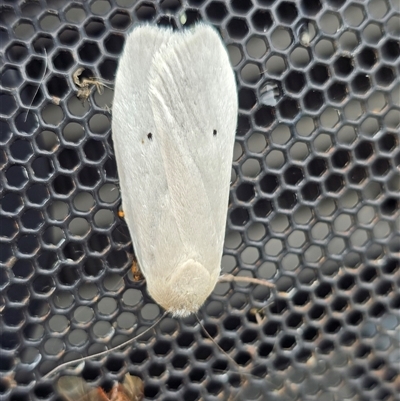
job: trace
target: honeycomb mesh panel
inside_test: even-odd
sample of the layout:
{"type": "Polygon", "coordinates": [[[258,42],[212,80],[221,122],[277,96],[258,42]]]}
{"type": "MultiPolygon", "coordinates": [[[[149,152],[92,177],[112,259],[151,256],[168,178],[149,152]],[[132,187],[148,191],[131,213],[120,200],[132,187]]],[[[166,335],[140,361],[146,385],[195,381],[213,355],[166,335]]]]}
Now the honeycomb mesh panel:
{"type": "Polygon", "coordinates": [[[25,1],[3,1],[0,6],[0,91],[1,239],[0,397],[5,401],[61,399],[54,386],[59,375],[78,372],[91,385],[108,389],[127,372],[143,378],[146,400],[396,400],[400,389],[399,193],[400,59],[400,7],[397,0],[329,1],[234,0],[230,1],[192,0],[105,0],[83,1],[49,0],[25,1]],[[276,284],[276,293],[260,285],[220,283],[198,314],[214,344],[204,332],[195,316],[179,320],[168,317],[130,346],[43,380],[43,376],[61,363],[111,348],[144,331],[164,313],[147,294],[144,282],[135,282],[130,271],[134,252],[126,225],[118,214],[120,198],[110,129],[113,81],[126,36],[136,23],[146,21],[180,29],[202,19],[220,30],[237,77],[240,110],[234,156],[230,202],[222,268],[225,273],[266,279],[276,284]],[[106,84],[101,93],[93,87],[88,99],[78,100],[79,83],[94,76],[106,84]]]}

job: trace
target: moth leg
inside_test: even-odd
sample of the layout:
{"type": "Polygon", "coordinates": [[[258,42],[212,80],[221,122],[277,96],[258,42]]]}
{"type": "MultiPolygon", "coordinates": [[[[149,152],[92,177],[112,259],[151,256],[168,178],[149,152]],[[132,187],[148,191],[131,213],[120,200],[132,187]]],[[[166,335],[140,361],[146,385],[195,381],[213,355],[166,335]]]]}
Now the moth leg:
{"type": "Polygon", "coordinates": [[[131,269],[134,281],[137,282],[141,281],[145,278],[140,270],[138,263],[136,259],[134,259],[132,263],[131,269]]]}

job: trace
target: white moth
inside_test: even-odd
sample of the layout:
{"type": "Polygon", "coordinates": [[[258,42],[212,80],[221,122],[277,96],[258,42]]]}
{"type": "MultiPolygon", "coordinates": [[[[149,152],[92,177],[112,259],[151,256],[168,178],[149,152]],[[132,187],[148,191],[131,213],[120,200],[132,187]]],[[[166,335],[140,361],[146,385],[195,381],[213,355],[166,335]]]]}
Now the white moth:
{"type": "Polygon", "coordinates": [[[174,316],[185,316],[197,312],[214,288],[220,275],[230,184],[231,170],[238,109],[236,83],[227,52],[217,32],[210,26],[199,24],[192,29],[176,32],[170,29],[147,25],[137,27],[128,36],[116,76],[112,115],[112,132],[124,213],[140,268],[146,280],[149,293],[154,300],[174,316]]]}

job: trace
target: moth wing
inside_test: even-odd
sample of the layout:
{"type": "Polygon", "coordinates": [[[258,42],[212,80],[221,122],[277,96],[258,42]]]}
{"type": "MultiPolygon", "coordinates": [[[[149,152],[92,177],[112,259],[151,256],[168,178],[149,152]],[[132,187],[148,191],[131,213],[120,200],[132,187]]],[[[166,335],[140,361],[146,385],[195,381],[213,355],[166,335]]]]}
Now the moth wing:
{"type": "Polygon", "coordinates": [[[162,46],[167,43],[173,34],[172,30],[164,29],[149,25],[143,25],[136,28],[128,35],[122,55],[120,59],[115,84],[112,115],[112,134],[121,192],[122,206],[135,249],[136,256],[142,269],[137,238],[148,238],[150,231],[146,223],[140,230],[134,222],[149,213],[154,213],[155,220],[157,220],[157,210],[153,204],[146,203],[146,198],[157,192],[148,183],[149,177],[153,174],[158,177],[157,186],[166,189],[163,170],[163,166],[158,164],[161,157],[160,150],[156,143],[149,147],[148,134],[156,131],[149,95],[149,69],[155,56],[162,46]]]}
{"type": "Polygon", "coordinates": [[[128,396],[131,401],[139,401],[143,400],[144,396],[144,386],[143,382],[139,377],[127,374],[124,376],[123,387],[125,392],[128,396]]]}
{"type": "Polygon", "coordinates": [[[82,378],[73,376],[63,376],[58,379],[57,384],[57,390],[66,400],[71,401],[104,401],[99,396],[97,389],[91,388],[82,378]]]}
{"type": "MultiPolygon", "coordinates": [[[[156,54],[150,69],[150,97],[156,129],[153,142],[159,142],[167,192],[157,193],[158,206],[162,206],[164,210],[158,221],[152,222],[154,229],[151,236],[154,246],[149,259],[154,258],[154,262],[148,267],[163,266],[165,272],[153,274],[169,274],[167,270],[190,258],[199,262],[214,275],[219,275],[225,232],[234,141],[237,121],[237,95],[235,79],[226,50],[217,32],[209,26],[200,24],[193,29],[175,36],[173,42],[156,54]]],[[[151,187],[157,188],[155,176],[151,187]]]]}

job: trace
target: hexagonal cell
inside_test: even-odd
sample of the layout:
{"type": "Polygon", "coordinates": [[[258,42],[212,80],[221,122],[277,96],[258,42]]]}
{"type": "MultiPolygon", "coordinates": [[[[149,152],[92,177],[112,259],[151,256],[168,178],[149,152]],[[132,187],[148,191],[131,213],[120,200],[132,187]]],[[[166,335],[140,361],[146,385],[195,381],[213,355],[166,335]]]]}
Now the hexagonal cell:
{"type": "Polygon", "coordinates": [[[302,231],[298,230],[294,230],[288,237],[287,241],[288,241],[289,246],[296,248],[302,248],[304,244],[305,244],[307,239],[305,233],[302,231]]]}
{"type": "Polygon", "coordinates": [[[278,196],[277,201],[278,205],[283,209],[293,209],[297,203],[297,197],[295,192],[289,190],[285,190],[278,196]]]}
{"type": "Polygon", "coordinates": [[[388,5],[386,1],[384,0],[373,0],[375,1],[371,1],[368,5],[368,10],[370,14],[375,18],[373,19],[381,19],[387,14],[388,10],[388,5]]]}
{"type": "Polygon", "coordinates": [[[265,245],[264,248],[265,253],[270,256],[276,256],[280,254],[283,249],[283,244],[281,240],[273,238],[273,239],[268,240],[265,245]]]}
{"type": "Polygon", "coordinates": [[[247,13],[253,6],[252,1],[250,0],[232,0],[231,2],[231,6],[233,10],[239,13],[247,13]]]}
{"type": "Polygon", "coordinates": [[[255,132],[248,139],[246,143],[246,145],[249,151],[255,153],[262,153],[265,149],[267,145],[267,142],[264,134],[255,132]]]}
{"type": "Polygon", "coordinates": [[[269,11],[263,10],[257,10],[251,17],[252,24],[257,31],[266,33],[273,24],[273,20],[269,11]]]}
{"type": "Polygon", "coordinates": [[[327,60],[331,58],[335,51],[335,49],[334,45],[332,41],[327,39],[322,39],[320,40],[319,40],[315,47],[315,52],[318,57],[323,60],[327,60]]]}
{"type": "Polygon", "coordinates": [[[324,222],[317,222],[311,229],[311,236],[316,240],[323,241],[327,238],[330,233],[330,225],[324,222]]]}
{"type": "Polygon", "coordinates": [[[242,69],[241,70],[240,74],[244,82],[253,84],[258,82],[261,78],[261,73],[260,69],[258,65],[253,63],[246,63],[242,69]]]}
{"type": "Polygon", "coordinates": [[[230,36],[235,39],[242,39],[249,33],[249,29],[246,20],[241,18],[236,17],[232,18],[231,18],[227,24],[227,30],[230,36]]]}
{"type": "Polygon", "coordinates": [[[99,59],[101,53],[97,43],[94,42],[84,41],[79,48],[78,51],[79,56],[82,61],[92,63],[99,59]]]}
{"type": "MultiPolygon", "coordinates": [[[[20,93],[20,97],[21,101],[24,106],[33,107],[35,107],[39,105],[43,100],[43,94],[39,86],[27,84],[21,89],[20,93]]],[[[8,107],[14,103],[12,98],[11,103],[8,104],[8,107]]],[[[2,110],[3,114],[6,114],[6,110],[2,110]]]]}
{"type": "MultiPolygon", "coordinates": [[[[7,217],[0,217],[0,222],[2,229],[1,236],[3,240],[5,239],[9,241],[15,238],[19,231],[19,229],[17,223],[14,219],[7,217]]],[[[2,288],[4,284],[2,282],[2,288]]],[[[3,260],[2,256],[0,259],[3,260]]]]}
{"type": "Polygon", "coordinates": [[[363,109],[360,102],[357,100],[353,100],[349,102],[348,102],[344,109],[345,117],[349,120],[356,121],[360,119],[360,118],[363,114],[363,109]]]}
{"type": "Polygon", "coordinates": [[[111,5],[109,1],[107,0],[94,0],[90,5],[90,9],[94,14],[101,15],[105,15],[110,11],[111,7],[111,5]]]}
{"type": "Polygon", "coordinates": [[[364,94],[370,90],[371,88],[371,84],[370,77],[366,74],[358,74],[353,78],[351,83],[353,91],[356,93],[364,94]]]}
{"type": "Polygon", "coordinates": [[[243,183],[238,186],[238,187],[236,191],[236,195],[239,201],[248,202],[249,202],[253,199],[255,195],[254,184],[250,183],[243,183]]]}
{"type": "Polygon", "coordinates": [[[280,56],[275,55],[270,57],[269,57],[266,63],[266,70],[270,75],[281,76],[283,73],[287,68],[287,66],[285,60],[280,56]]]}
{"type": "Polygon", "coordinates": [[[354,222],[351,216],[347,214],[343,213],[342,213],[335,218],[333,225],[336,232],[341,233],[347,233],[354,224],[354,222]]]}
{"type": "Polygon", "coordinates": [[[350,144],[354,142],[357,136],[354,127],[350,125],[345,125],[338,131],[337,138],[340,143],[346,144],[350,144]]]}
{"type": "Polygon", "coordinates": [[[292,71],[286,76],[285,81],[285,85],[288,91],[290,91],[294,93],[299,93],[304,88],[306,79],[304,73],[299,71],[292,71]]]}
{"type": "Polygon", "coordinates": [[[370,96],[367,101],[369,110],[373,113],[379,113],[385,109],[387,105],[387,101],[386,97],[384,93],[378,91],[374,91],[370,96]]]}
{"type": "Polygon", "coordinates": [[[377,176],[383,176],[387,175],[390,171],[391,169],[390,167],[390,163],[389,159],[381,157],[374,161],[371,168],[372,168],[372,173],[377,176]]]}
{"type": "Polygon", "coordinates": [[[349,57],[344,56],[340,56],[334,63],[334,67],[335,73],[344,77],[350,75],[354,68],[353,61],[353,59],[349,57]]]}
{"type": "Polygon", "coordinates": [[[17,104],[13,96],[8,94],[0,94],[0,96],[1,114],[8,116],[11,116],[17,109],[17,104]]]}
{"type": "Polygon", "coordinates": [[[171,12],[175,12],[179,10],[182,6],[181,1],[179,0],[162,0],[160,3],[162,10],[171,12]]]}
{"type": "Polygon", "coordinates": [[[364,47],[358,55],[357,60],[360,66],[366,69],[370,69],[375,65],[377,61],[377,57],[376,50],[372,48],[368,47],[364,47]]]}
{"type": "Polygon", "coordinates": [[[343,208],[348,209],[353,209],[359,204],[360,200],[360,198],[358,192],[354,189],[347,189],[344,194],[342,198],[340,200],[340,204],[343,208]]]}
{"type": "Polygon", "coordinates": [[[344,186],[344,178],[342,175],[338,174],[332,174],[326,179],[325,186],[326,190],[329,192],[339,192],[344,186]]]}
{"type": "Polygon", "coordinates": [[[368,176],[367,172],[365,168],[365,167],[360,166],[356,166],[352,168],[349,173],[348,176],[350,183],[357,184],[361,184],[368,176]]]}
{"type": "Polygon", "coordinates": [[[332,159],[332,163],[334,167],[341,169],[345,168],[350,162],[350,155],[349,151],[340,149],[333,154],[332,159]]]}
{"type": "Polygon", "coordinates": [[[303,142],[299,141],[295,142],[290,148],[289,152],[292,159],[293,160],[302,161],[306,159],[310,153],[310,151],[307,144],[303,142]]]}
{"type": "MultiPolygon", "coordinates": [[[[12,43],[5,51],[5,53],[8,59],[13,63],[19,63],[25,60],[27,57],[29,53],[27,48],[24,44],[18,43],[12,43]]],[[[6,41],[3,42],[6,43],[6,41]]]]}
{"type": "Polygon", "coordinates": [[[391,152],[395,150],[397,148],[398,144],[398,137],[391,133],[387,133],[380,138],[378,142],[379,149],[383,152],[391,152]]]}
{"type": "Polygon", "coordinates": [[[284,165],[285,161],[284,153],[282,151],[276,150],[272,150],[274,151],[269,152],[266,157],[266,163],[269,169],[279,169],[284,165]]]}
{"type": "Polygon", "coordinates": [[[23,81],[20,71],[18,69],[5,67],[0,78],[0,82],[3,87],[8,88],[14,88],[19,86],[23,81]]]}
{"type": "Polygon", "coordinates": [[[381,51],[384,58],[388,60],[393,61],[400,57],[400,44],[394,40],[390,39],[385,42],[381,48],[381,51]]]}
{"type": "Polygon", "coordinates": [[[75,188],[75,185],[71,177],[66,175],[58,174],[55,178],[52,183],[53,188],[55,193],[62,195],[71,195],[75,188]]]}
{"type": "Polygon", "coordinates": [[[239,108],[245,110],[250,110],[255,106],[257,101],[256,96],[253,90],[248,88],[243,88],[239,90],[238,96],[239,104],[239,108]]]}
{"type": "Polygon", "coordinates": [[[261,127],[268,127],[275,121],[275,117],[274,108],[266,106],[261,106],[254,114],[254,119],[256,124],[261,127]]]}
{"type": "Polygon", "coordinates": [[[260,172],[261,171],[260,164],[259,160],[252,158],[247,158],[241,166],[241,170],[244,176],[249,177],[255,178],[260,172]]]}
{"type": "Polygon", "coordinates": [[[311,176],[319,177],[323,175],[327,170],[327,164],[324,158],[315,157],[309,162],[307,167],[308,171],[311,176]]]}
{"type": "Polygon", "coordinates": [[[40,18],[39,23],[40,27],[44,30],[46,31],[53,32],[57,30],[61,25],[61,22],[58,16],[54,14],[46,14],[40,18]]]}
{"type": "Polygon", "coordinates": [[[219,1],[212,1],[206,8],[206,13],[209,18],[213,21],[220,22],[228,15],[228,11],[225,4],[223,2],[219,1]]]}
{"type": "Polygon", "coordinates": [[[284,173],[284,178],[285,182],[289,185],[293,185],[293,186],[297,185],[304,179],[304,175],[303,171],[300,167],[294,166],[290,166],[292,167],[287,168],[284,173]]]}
{"type": "Polygon", "coordinates": [[[355,50],[359,45],[361,41],[357,33],[347,30],[341,35],[339,39],[340,47],[345,51],[351,52],[355,50]]]}
{"type": "Polygon", "coordinates": [[[350,241],[353,246],[357,247],[361,247],[365,245],[369,238],[367,231],[363,229],[358,229],[354,231],[350,237],[350,241]]]}
{"type": "Polygon", "coordinates": [[[271,201],[264,199],[259,199],[254,205],[253,209],[255,216],[259,217],[260,218],[265,218],[270,214],[273,209],[271,201]]]}
{"type": "Polygon", "coordinates": [[[365,16],[365,12],[364,8],[360,5],[358,5],[352,4],[345,9],[343,15],[346,22],[351,26],[356,27],[360,25],[364,20],[365,16]]]}
{"type": "Polygon", "coordinates": [[[328,11],[322,15],[320,20],[319,23],[322,30],[324,32],[327,34],[332,35],[336,34],[336,32],[338,32],[341,27],[341,16],[339,16],[335,13],[331,12],[328,11]]]}
{"type": "Polygon", "coordinates": [[[84,26],[84,29],[88,37],[95,38],[100,38],[102,35],[106,30],[106,28],[103,20],[98,18],[90,18],[92,19],[88,19],[84,26]]]}
{"type": "Polygon", "coordinates": [[[298,255],[289,252],[284,256],[282,258],[281,265],[284,270],[289,271],[293,271],[297,269],[300,265],[300,259],[298,255]]]}
{"type": "Polygon", "coordinates": [[[255,264],[258,260],[259,260],[260,256],[259,250],[255,247],[251,247],[249,246],[244,249],[240,256],[243,262],[243,263],[251,265],[255,264]]]}
{"type": "Polygon", "coordinates": [[[45,59],[41,59],[33,58],[26,66],[26,73],[28,77],[37,80],[42,80],[45,73],[46,63],[45,59]]]}
{"type": "Polygon", "coordinates": [[[17,38],[23,40],[28,40],[32,38],[35,32],[35,28],[34,28],[33,24],[28,21],[24,20],[22,20],[17,22],[17,23],[14,27],[14,33],[16,37],[17,38]]]}
{"type": "Polygon", "coordinates": [[[301,46],[297,46],[290,54],[290,60],[294,67],[300,68],[304,68],[309,64],[311,60],[309,50],[301,46]]]}
{"type": "Polygon", "coordinates": [[[319,261],[323,255],[321,247],[314,245],[312,245],[308,247],[308,248],[304,253],[304,257],[307,262],[311,263],[315,263],[319,261]]]}
{"type": "Polygon", "coordinates": [[[347,95],[348,95],[348,91],[346,83],[342,82],[334,82],[328,89],[328,96],[331,101],[340,103],[341,102],[346,99],[347,95]]]}
{"type": "Polygon", "coordinates": [[[55,46],[54,38],[53,37],[49,35],[45,35],[41,33],[33,40],[33,46],[36,52],[39,53],[43,54],[44,60],[46,56],[46,55],[50,53],[50,52],[55,46]]]}
{"type": "Polygon", "coordinates": [[[282,27],[278,27],[272,32],[271,37],[271,46],[278,50],[284,50],[288,48],[291,44],[293,40],[292,36],[288,29],[282,27]]]}
{"type": "Polygon", "coordinates": [[[9,150],[10,154],[15,161],[24,162],[26,162],[30,157],[33,153],[31,142],[24,140],[20,140],[16,139],[10,146],[9,150]]]}
{"type": "Polygon", "coordinates": [[[381,66],[377,71],[375,75],[375,78],[378,84],[384,86],[388,86],[395,80],[395,76],[396,76],[392,68],[388,66],[381,66]]]}
{"type": "Polygon", "coordinates": [[[373,44],[377,44],[382,37],[383,33],[383,28],[380,24],[374,23],[370,23],[364,28],[362,32],[362,36],[366,39],[367,42],[373,44]]]}
{"type": "Polygon", "coordinates": [[[18,188],[21,189],[28,183],[29,179],[27,171],[25,167],[21,165],[12,165],[6,170],[4,174],[6,182],[10,187],[18,188]]]}
{"type": "Polygon", "coordinates": [[[373,137],[377,134],[380,129],[380,124],[377,118],[372,117],[368,117],[370,118],[367,118],[361,123],[360,128],[360,132],[366,136],[373,137]]]}
{"type": "Polygon", "coordinates": [[[315,124],[314,119],[308,116],[304,116],[300,118],[300,119],[296,124],[296,128],[299,135],[302,136],[307,137],[311,135],[314,132],[315,128],[315,124]]]}
{"type": "Polygon", "coordinates": [[[301,190],[301,194],[302,196],[306,201],[315,202],[321,194],[321,190],[320,185],[316,182],[308,181],[303,187],[301,190]]]}
{"type": "Polygon", "coordinates": [[[318,152],[326,153],[332,146],[332,140],[329,134],[322,133],[316,137],[313,143],[315,148],[318,152]]]}
{"type": "Polygon", "coordinates": [[[282,145],[286,144],[291,138],[291,133],[289,127],[285,124],[280,124],[272,131],[271,136],[271,142],[275,144],[282,145]]]}
{"type": "Polygon", "coordinates": [[[117,35],[111,34],[105,38],[104,42],[104,46],[105,48],[110,54],[119,55],[122,51],[124,44],[124,39],[121,35],[117,35]]]}
{"type": "Polygon", "coordinates": [[[84,153],[86,158],[91,161],[100,161],[105,155],[105,151],[104,146],[102,142],[94,139],[89,139],[85,144],[83,148],[84,153]]]}
{"type": "Polygon", "coordinates": [[[278,179],[276,175],[270,174],[266,174],[260,181],[259,183],[261,191],[265,193],[271,194],[276,191],[279,185],[279,183],[278,179]]]}
{"type": "Polygon", "coordinates": [[[110,16],[110,22],[112,27],[120,30],[124,30],[130,26],[131,22],[131,16],[126,12],[119,10],[118,10],[110,16]]]}
{"type": "Polygon", "coordinates": [[[332,107],[328,107],[320,114],[320,119],[322,127],[327,128],[334,128],[339,122],[340,118],[338,109],[332,107]]]}
{"type": "Polygon", "coordinates": [[[278,106],[279,112],[282,118],[293,120],[299,112],[299,105],[296,99],[290,98],[291,97],[286,97],[281,100],[281,101],[278,106]]]}
{"type": "Polygon", "coordinates": [[[280,21],[286,24],[291,25],[296,19],[298,15],[298,11],[296,5],[293,3],[285,1],[282,1],[278,6],[276,10],[277,15],[279,20],[280,21]]]}
{"type": "Polygon", "coordinates": [[[72,67],[73,64],[74,66],[74,59],[72,55],[69,51],[59,51],[53,58],[53,64],[57,69],[61,71],[65,71],[72,67]]]}
{"type": "Polygon", "coordinates": [[[250,57],[251,57],[255,59],[260,59],[264,56],[265,56],[267,51],[267,47],[265,42],[263,38],[253,36],[250,39],[246,44],[246,50],[250,57]]]}
{"type": "Polygon", "coordinates": [[[397,129],[400,125],[400,116],[398,110],[399,109],[394,109],[387,112],[384,118],[384,123],[388,128],[397,129]]]}
{"type": "Polygon", "coordinates": [[[33,256],[39,249],[39,242],[37,236],[33,234],[25,234],[27,235],[22,235],[16,240],[16,244],[18,251],[25,255],[33,256]]]}
{"type": "Polygon", "coordinates": [[[230,220],[233,225],[240,226],[244,226],[249,220],[249,216],[248,212],[245,208],[241,208],[240,207],[233,209],[230,213],[230,220]]]}
{"type": "Polygon", "coordinates": [[[78,30],[72,27],[67,27],[63,29],[58,33],[58,37],[59,39],[61,44],[68,46],[72,46],[76,44],[79,40],[80,36],[78,30]]]}
{"type": "Polygon", "coordinates": [[[266,235],[266,229],[263,223],[254,223],[248,228],[247,233],[248,238],[252,241],[261,241],[266,235]]]}
{"type": "Polygon", "coordinates": [[[322,4],[320,0],[309,0],[311,1],[304,2],[302,5],[305,14],[308,15],[313,16],[317,15],[322,8],[322,4]]]}
{"type": "Polygon", "coordinates": [[[315,90],[309,90],[305,95],[303,99],[304,104],[305,108],[312,111],[316,111],[320,109],[324,104],[324,99],[323,94],[321,91],[315,90]]]}
{"type": "Polygon", "coordinates": [[[91,188],[93,188],[99,183],[101,179],[100,174],[98,169],[94,167],[84,166],[78,175],[79,182],[84,186],[91,188]]]}

